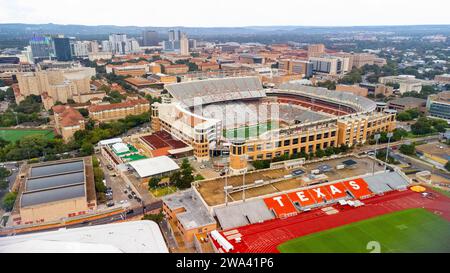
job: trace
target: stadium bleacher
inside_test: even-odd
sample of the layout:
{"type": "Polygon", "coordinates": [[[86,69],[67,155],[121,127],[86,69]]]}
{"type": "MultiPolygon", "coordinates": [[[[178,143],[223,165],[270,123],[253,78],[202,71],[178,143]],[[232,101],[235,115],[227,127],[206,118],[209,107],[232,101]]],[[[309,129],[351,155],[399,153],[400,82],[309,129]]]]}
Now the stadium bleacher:
{"type": "Polygon", "coordinates": [[[259,199],[246,202],[218,208],[214,209],[215,213],[220,224],[223,229],[229,229],[233,228],[247,225],[261,222],[275,218],[274,216],[266,206],[263,200],[259,199]]]}
{"type": "Polygon", "coordinates": [[[185,106],[190,107],[201,105],[205,105],[217,102],[255,98],[259,98],[267,96],[264,89],[263,89],[261,81],[258,77],[239,77],[235,78],[211,79],[170,84],[165,86],[166,90],[172,95],[172,97],[184,104],[185,106]]]}
{"type": "Polygon", "coordinates": [[[327,98],[328,102],[331,98],[337,102],[348,104],[350,106],[354,106],[358,107],[360,112],[372,112],[376,110],[376,103],[369,99],[361,96],[357,96],[352,93],[335,91],[324,88],[307,86],[299,84],[291,83],[287,83],[280,86],[280,90],[294,90],[299,91],[304,94],[308,94],[315,97],[320,98],[327,98]]]}

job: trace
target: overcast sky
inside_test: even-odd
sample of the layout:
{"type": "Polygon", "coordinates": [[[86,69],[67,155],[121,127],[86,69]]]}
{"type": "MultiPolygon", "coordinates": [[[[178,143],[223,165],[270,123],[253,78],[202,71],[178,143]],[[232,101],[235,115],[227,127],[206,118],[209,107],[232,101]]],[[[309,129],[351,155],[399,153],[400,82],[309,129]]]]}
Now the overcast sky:
{"type": "Polygon", "coordinates": [[[68,24],[137,26],[192,26],[196,27],[293,25],[314,26],[392,25],[431,24],[450,24],[450,0],[444,0],[157,0],[8,0],[0,0],[0,23],[45,23],[68,24]]]}

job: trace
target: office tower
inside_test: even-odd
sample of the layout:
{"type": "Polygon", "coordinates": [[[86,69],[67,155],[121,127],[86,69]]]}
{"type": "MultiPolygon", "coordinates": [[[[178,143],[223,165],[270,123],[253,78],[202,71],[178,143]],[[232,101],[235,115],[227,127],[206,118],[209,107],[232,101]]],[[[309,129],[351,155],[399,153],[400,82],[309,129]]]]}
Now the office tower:
{"type": "Polygon", "coordinates": [[[155,31],[145,30],[147,31],[143,31],[143,46],[157,46],[159,41],[159,37],[157,32],[155,31]]]}
{"type": "Polygon", "coordinates": [[[38,62],[44,60],[52,59],[55,57],[55,53],[54,49],[53,40],[51,36],[35,36],[30,40],[30,44],[34,63],[35,62],[38,62]]]}
{"type": "Polygon", "coordinates": [[[61,37],[55,37],[57,38],[53,38],[56,57],[58,61],[70,61],[73,59],[72,56],[70,39],[69,38],[61,37]]]}
{"type": "Polygon", "coordinates": [[[127,52],[127,38],[126,34],[112,34],[109,36],[109,40],[111,45],[111,51],[115,54],[126,54],[127,52]]]}
{"type": "Polygon", "coordinates": [[[174,31],[176,30],[171,30],[168,32],[169,36],[169,41],[178,41],[180,40],[181,32],[180,30],[174,31]]]}
{"type": "Polygon", "coordinates": [[[195,39],[189,39],[189,49],[196,49],[197,47],[197,43],[195,39]]]}

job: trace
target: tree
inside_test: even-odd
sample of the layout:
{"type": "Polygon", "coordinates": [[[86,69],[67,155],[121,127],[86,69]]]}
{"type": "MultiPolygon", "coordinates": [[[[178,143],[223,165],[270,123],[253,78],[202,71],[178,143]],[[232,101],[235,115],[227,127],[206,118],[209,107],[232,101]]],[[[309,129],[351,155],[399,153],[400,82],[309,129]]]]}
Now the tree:
{"type": "Polygon", "coordinates": [[[3,191],[7,189],[9,185],[8,180],[4,179],[1,179],[0,177],[0,191],[3,191]]]}
{"type": "Polygon", "coordinates": [[[450,171],[450,161],[447,161],[446,165],[445,163],[445,169],[448,171],[450,171]]]}
{"type": "Polygon", "coordinates": [[[8,192],[2,199],[2,206],[6,211],[10,211],[13,209],[15,201],[17,197],[17,192],[8,192]]]}
{"type": "Polygon", "coordinates": [[[89,116],[89,112],[88,110],[84,108],[82,108],[78,109],[78,110],[83,117],[87,117],[89,116]]]}
{"type": "Polygon", "coordinates": [[[161,211],[157,214],[152,214],[144,215],[142,219],[143,220],[148,220],[153,221],[159,224],[160,223],[162,222],[164,218],[164,213],[163,215],[162,210],[159,210],[161,211]]]}
{"type": "Polygon", "coordinates": [[[148,185],[149,189],[153,188],[157,188],[159,185],[160,180],[161,182],[161,178],[157,177],[151,177],[153,178],[149,179],[148,185]]]}
{"type": "Polygon", "coordinates": [[[406,144],[402,144],[399,149],[401,153],[405,154],[406,155],[414,155],[416,152],[415,145],[413,144],[408,145],[406,144]]]}
{"type": "Polygon", "coordinates": [[[86,142],[83,143],[80,150],[82,156],[86,156],[91,155],[94,153],[94,148],[93,144],[90,144],[92,143],[86,141],[86,142]]]}
{"type": "Polygon", "coordinates": [[[175,172],[171,174],[173,175],[170,176],[170,180],[171,184],[176,185],[174,186],[179,187],[182,183],[182,177],[180,172],[178,171],[175,172]]]}
{"type": "Polygon", "coordinates": [[[432,123],[427,118],[423,117],[422,117],[418,119],[417,122],[412,125],[411,126],[411,130],[414,134],[419,135],[423,135],[428,134],[433,132],[433,130],[432,123]]]}

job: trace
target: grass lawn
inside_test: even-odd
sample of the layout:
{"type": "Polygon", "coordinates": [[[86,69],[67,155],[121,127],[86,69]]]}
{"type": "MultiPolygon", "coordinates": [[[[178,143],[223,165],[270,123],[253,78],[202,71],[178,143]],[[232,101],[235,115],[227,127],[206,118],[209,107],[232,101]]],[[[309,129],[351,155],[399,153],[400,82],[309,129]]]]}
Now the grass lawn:
{"type": "Polygon", "coordinates": [[[48,139],[50,139],[54,138],[54,134],[52,130],[32,130],[12,129],[0,129],[0,138],[4,139],[8,141],[12,141],[13,142],[22,138],[26,136],[35,135],[41,135],[48,139]]]}
{"type": "Polygon", "coordinates": [[[265,122],[267,123],[262,123],[255,125],[249,126],[245,126],[233,129],[223,131],[223,136],[230,138],[243,138],[247,139],[249,138],[256,137],[266,132],[277,128],[272,128],[273,126],[272,122],[265,122]]]}
{"type": "Polygon", "coordinates": [[[372,241],[379,242],[381,249],[381,253],[393,252],[397,253],[446,252],[450,252],[450,222],[424,209],[410,209],[392,213],[332,229],[297,238],[286,242],[278,246],[278,250],[283,253],[369,253],[373,249],[367,250],[367,244],[372,241]]]}
{"type": "Polygon", "coordinates": [[[155,189],[151,189],[150,191],[155,197],[159,197],[174,193],[177,191],[176,187],[170,186],[166,187],[163,187],[155,189]]]}

